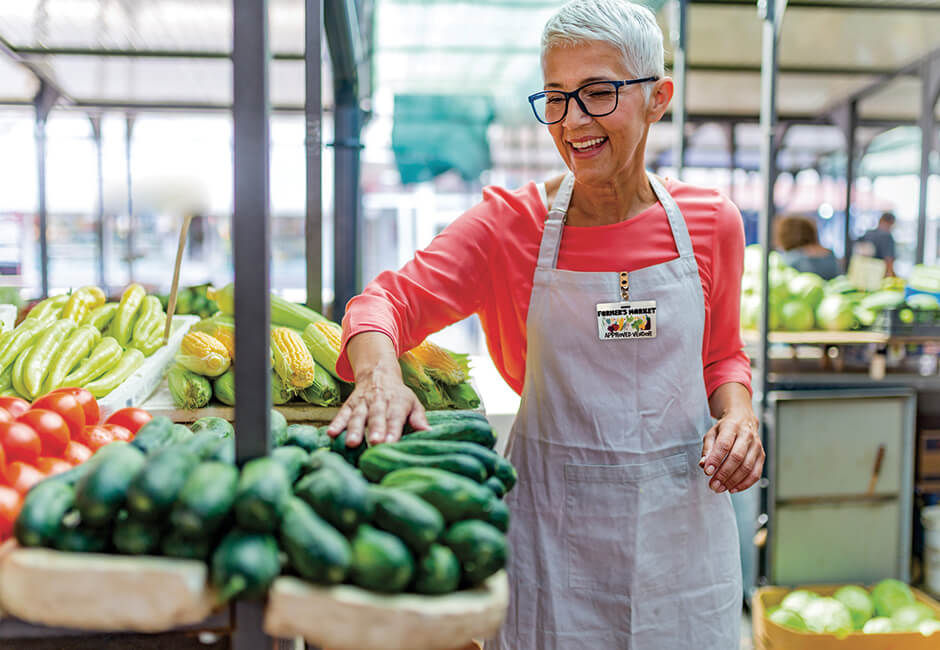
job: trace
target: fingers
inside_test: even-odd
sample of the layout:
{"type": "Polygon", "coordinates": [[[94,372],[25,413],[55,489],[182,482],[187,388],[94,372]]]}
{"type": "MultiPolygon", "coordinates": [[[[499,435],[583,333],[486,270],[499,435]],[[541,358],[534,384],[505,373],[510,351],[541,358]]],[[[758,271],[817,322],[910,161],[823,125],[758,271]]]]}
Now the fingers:
{"type": "Polygon", "coordinates": [[[408,421],[414,430],[426,430],[430,428],[424,407],[415,397],[412,401],[411,409],[408,421]]]}
{"type": "Polygon", "coordinates": [[[388,429],[387,424],[387,416],[388,404],[386,399],[381,395],[376,395],[370,402],[368,410],[368,443],[374,445],[385,441],[386,434],[388,429]]]}
{"type": "Polygon", "coordinates": [[[724,460],[718,467],[709,486],[713,490],[718,493],[725,491],[728,487],[728,481],[731,477],[745,461],[749,450],[750,440],[748,436],[738,434],[738,427],[734,426],[727,426],[723,428],[731,432],[730,436],[733,440],[732,446],[724,460]]]}
{"type": "Polygon", "coordinates": [[[703,441],[702,454],[699,464],[700,467],[705,468],[705,462],[714,444],[717,434],[718,426],[716,422],[708,431],[704,437],[703,441]]]}
{"type": "Polygon", "coordinates": [[[359,399],[352,407],[352,413],[347,423],[346,428],[347,435],[346,440],[347,447],[357,447],[362,442],[364,435],[366,421],[369,411],[366,401],[359,399]]]}
{"type": "Polygon", "coordinates": [[[764,454],[762,446],[757,440],[756,444],[752,444],[744,462],[726,482],[725,485],[732,494],[746,489],[755,483],[760,477],[763,465],[764,454]]]}
{"type": "MultiPolygon", "coordinates": [[[[722,420],[717,423],[709,433],[710,435],[714,431],[714,441],[708,449],[707,453],[703,454],[705,459],[703,464],[706,476],[713,476],[732,449],[736,437],[735,426],[730,422],[722,420]]],[[[706,439],[703,448],[708,445],[708,434],[706,434],[706,439]]]]}
{"type": "Polygon", "coordinates": [[[385,437],[385,442],[394,442],[400,439],[406,418],[408,417],[408,404],[396,401],[389,406],[387,416],[387,433],[385,437]]]}
{"type": "Polygon", "coordinates": [[[351,402],[348,400],[341,407],[334,418],[329,425],[327,429],[327,434],[332,438],[336,437],[345,429],[352,414],[351,402]]]}

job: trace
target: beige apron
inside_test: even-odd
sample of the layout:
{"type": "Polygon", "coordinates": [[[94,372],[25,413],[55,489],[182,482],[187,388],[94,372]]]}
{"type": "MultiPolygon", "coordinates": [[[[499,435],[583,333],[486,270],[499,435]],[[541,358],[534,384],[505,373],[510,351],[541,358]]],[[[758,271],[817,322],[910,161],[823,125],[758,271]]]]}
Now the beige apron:
{"type": "Polygon", "coordinates": [[[707,486],[708,479],[698,466],[703,435],[712,424],[703,378],[702,351],[705,301],[688,230],[676,203],[655,176],[649,180],[665,209],[680,257],[629,273],[630,299],[657,301],[657,337],[638,340],[599,340],[595,305],[621,300],[618,272],[574,272],[555,268],[574,177],[566,176],[545,224],[528,312],[526,379],[520,409],[511,431],[509,456],[520,472],[518,485],[506,499],[512,512],[510,577],[512,589],[507,621],[487,650],[731,650],[739,646],[742,587],[736,522],[728,493],[714,494],[707,486]]]}

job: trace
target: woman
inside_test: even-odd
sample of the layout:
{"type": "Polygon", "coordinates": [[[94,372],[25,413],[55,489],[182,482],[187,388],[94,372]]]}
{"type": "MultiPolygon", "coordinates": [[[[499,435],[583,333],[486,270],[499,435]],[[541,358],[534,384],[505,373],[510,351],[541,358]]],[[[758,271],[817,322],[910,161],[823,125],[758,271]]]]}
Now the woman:
{"type": "Polygon", "coordinates": [[[744,228],[736,208],[716,192],[654,177],[644,170],[647,129],[662,117],[673,94],[673,81],[663,76],[662,34],[649,10],[622,0],[574,0],[548,21],[542,39],[543,90],[530,98],[537,117],[545,123],[570,173],[514,191],[486,188],[483,202],[463,215],[397,273],[384,273],[348,304],[344,324],[345,349],[337,368],[357,386],[328,429],[333,436],[346,428],[350,445],[358,444],[366,432],[371,443],[397,440],[405,420],[419,429],[427,423],[416,397],[402,384],[396,357],[431,333],[474,312],[480,315],[491,355],[508,383],[523,395],[511,433],[509,456],[520,472],[518,485],[507,500],[512,511],[510,578],[513,593],[507,620],[493,646],[504,650],[737,648],[739,641],[741,583],[736,526],[728,493],[746,489],[759,478],[764,458],[749,390],[750,373],[737,328],[744,228]]]}
{"type": "Polygon", "coordinates": [[[833,252],[819,244],[816,226],[810,219],[797,215],[786,215],[778,218],[775,224],[775,237],[778,247],[782,249],[781,259],[788,265],[801,272],[809,272],[817,274],[827,281],[840,274],[839,266],[833,252]]]}

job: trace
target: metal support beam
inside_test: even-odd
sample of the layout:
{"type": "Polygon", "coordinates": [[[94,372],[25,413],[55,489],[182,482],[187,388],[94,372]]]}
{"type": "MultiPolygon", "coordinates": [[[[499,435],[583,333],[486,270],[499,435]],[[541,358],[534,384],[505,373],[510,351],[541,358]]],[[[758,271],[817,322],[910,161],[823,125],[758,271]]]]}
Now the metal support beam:
{"type": "Polygon", "coordinates": [[[106,259],[105,234],[106,230],[104,208],[103,152],[101,123],[102,119],[100,114],[89,115],[96,152],[96,161],[97,199],[96,216],[97,262],[96,267],[97,285],[103,289],[107,296],[109,289],[106,283],[106,259]]]}
{"type": "Polygon", "coordinates": [[[735,187],[735,183],[734,179],[736,168],[736,152],[737,148],[736,131],[736,123],[732,122],[725,125],[725,132],[727,140],[729,155],[729,178],[728,195],[730,200],[734,203],[735,187]]]}
{"type": "Polygon", "coordinates": [[[922,91],[921,96],[921,112],[919,122],[921,133],[921,154],[919,179],[917,239],[916,258],[916,263],[924,263],[926,227],[927,217],[927,200],[930,171],[930,154],[937,149],[937,139],[935,109],[940,93],[940,58],[933,58],[925,61],[921,70],[922,91]]]}
{"type": "Polygon", "coordinates": [[[306,211],[305,234],[306,270],[306,305],[319,312],[323,312],[322,295],[322,91],[322,58],[323,0],[305,0],[305,140],[306,162],[306,211]]]}
{"type": "Polygon", "coordinates": [[[841,99],[834,105],[826,109],[823,114],[831,113],[837,110],[839,106],[854,101],[858,101],[881,91],[900,77],[905,76],[920,74],[924,66],[940,61],[940,47],[933,50],[923,57],[896,70],[883,75],[871,83],[841,99]]]}
{"type": "Polygon", "coordinates": [[[858,100],[853,100],[836,110],[832,116],[832,121],[839,127],[843,134],[846,150],[845,193],[845,215],[843,227],[843,270],[847,272],[852,250],[851,225],[851,215],[852,197],[856,173],[856,167],[855,163],[857,147],[856,133],[858,125],[858,100]]]}
{"type": "MultiPolygon", "coordinates": [[[[236,403],[235,410],[236,456],[239,463],[264,455],[269,448],[270,426],[270,359],[268,345],[258,343],[269,339],[270,323],[269,118],[268,72],[269,66],[267,0],[233,0],[233,100],[234,207],[233,230],[235,276],[236,354],[236,403]]],[[[273,645],[262,629],[263,610],[260,601],[238,601],[236,605],[236,625],[232,638],[232,650],[258,650],[273,645]]]]}
{"type": "Polygon", "coordinates": [[[136,229],[136,221],[134,213],[133,195],[132,154],[133,131],[136,117],[133,113],[128,113],[125,117],[125,162],[127,197],[127,218],[126,251],[126,260],[128,279],[128,283],[134,283],[134,272],[135,248],[134,244],[136,229]]]}
{"type": "Polygon", "coordinates": [[[688,39],[687,18],[688,0],[672,0],[670,21],[671,25],[670,31],[673,50],[673,75],[675,92],[672,104],[672,110],[674,130],[674,158],[677,178],[682,179],[684,171],[686,144],[685,128],[686,120],[687,58],[688,39]]]}
{"type": "Polygon", "coordinates": [[[44,299],[49,293],[49,258],[47,234],[48,228],[48,220],[46,194],[46,155],[47,151],[46,126],[49,113],[59,96],[55,88],[44,81],[40,81],[39,89],[33,101],[35,112],[35,128],[34,133],[37,158],[38,204],[40,259],[40,274],[41,294],[44,299]]]}

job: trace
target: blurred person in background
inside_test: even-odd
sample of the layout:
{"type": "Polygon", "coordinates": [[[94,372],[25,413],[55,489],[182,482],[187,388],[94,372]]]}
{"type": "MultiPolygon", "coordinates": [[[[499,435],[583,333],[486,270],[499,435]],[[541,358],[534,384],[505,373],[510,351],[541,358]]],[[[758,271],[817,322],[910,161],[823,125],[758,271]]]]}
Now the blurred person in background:
{"type": "Polygon", "coordinates": [[[877,227],[868,231],[855,243],[854,253],[884,260],[886,265],[885,275],[892,278],[895,274],[893,265],[895,258],[895,241],[891,232],[896,221],[895,215],[891,212],[884,212],[879,219],[877,227]]]}
{"type": "Polygon", "coordinates": [[[586,649],[731,650],[739,647],[742,592],[738,534],[729,493],[745,490],[759,479],[765,458],[751,401],[749,362],[742,347],[738,321],[745,237],[740,211],[718,191],[648,174],[644,158],[649,127],[661,119],[674,93],[673,81],[664,75],[663,35],[650,9],[624,0],[574,0],[549,19],[542,36],[543,89],[529,96],[535,117],[546,126],[569,172],[516,190],[486,187],[482,202],[457,219],[398,272],[384,272],[348,303],[343,324],[344,346],[336,369],[356,387],[327,430],[334,437],[346,429],[348,446],[396,442],[406,421],[417,429],[428,426],[421,404],[402,381],[397,358],[432,333],[473,313],[479,314],[496,367],[523,399],[508,440],[508,456],[519,471],[518,487],[506,497],[513,519],[509,530],[511,599],[507,620],[488,650],[575,650],[586,649]]]}
{"type": "Polygon", "coordinates": [[[778,248],[782,250],[781,257],[785,263],[799,271],[815,273],[827,281],[840,274],[839,264],[833,252],[819,244],[816,225],[811,219],[798,215],[784,215],[775,220],[775,240],[778,248]]]}

